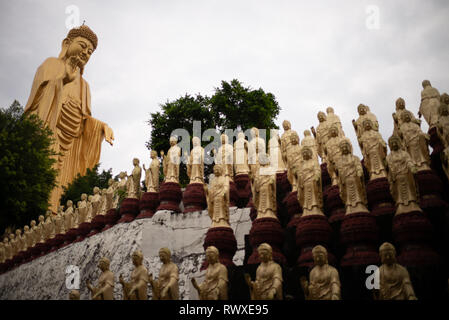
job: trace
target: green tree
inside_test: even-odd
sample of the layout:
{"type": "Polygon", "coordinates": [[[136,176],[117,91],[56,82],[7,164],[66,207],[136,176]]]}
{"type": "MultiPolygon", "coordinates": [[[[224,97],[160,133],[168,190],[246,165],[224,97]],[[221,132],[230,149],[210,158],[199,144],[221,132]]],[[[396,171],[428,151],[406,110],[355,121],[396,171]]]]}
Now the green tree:
{"type": "MultiPolygon", "coordinates": [[[[149,149],[167,152],[170,147],[169,140],[171,133],[180,127],[188,131],[191,139],[193,135],[193,121],[200,121],[202,131],[210,128],[215,129],[219,132],[224,132],[225,129],[234,129],[240,128],[244,131],[253,127],[268,129],[277,128],[274,122],[279,113],[280,108],[273,94],[267,93],[261,88],[256,90],[242,85],[239,81],[234,79],[229,83],[225,81],[221,81],[221,87],[215,88],[214,94],[210,97],[199,94],[192,96],[188,94],[173,101],[168,101],[160,106],[162,111],[150,114],[149,124],[151,129],[151,138],[145,145],[149,149]]],[[[185,165],[181,162],[180,173],[180,181],[183,186],[188,183],[185,165]]],[[[205,164],[205,175],[212,173],[212,165],[205,164]]],[[[211,141],[202,141],[203,147],[211,141]]]]}
{"type": "Polygon", "coordinates": [[[64,191],[61,197],[60,202],[62,205],[66,205],[67,200],[72,200],[75,205],[81,198],[81,194],[84,193],[89,194],[87,195],[93,194],[93,188],[97,186],[101,189],[108,188],[108,182],[113,176],[111,167],[108,171],[103,170],[100,174],[99,171],[99,164],[91,169],[88,168],[85,175],[81,176],[79,173],[76,177],[67,187],[63,187],[64,191]]]}
{"type": "Polygon", "coordinates": [[[51,148],[52,138],[52,133],[36,115],[24,115],[24,109],[16,99],[9,108],[0,108],[0,199],[0,230],[4,230],[6,227],[21,228],[40,215],[45,213],[48,208],[48,201],[50,193],[55,184],[56,172],[52,167],[54,163],[54,153],[51,148]]]}

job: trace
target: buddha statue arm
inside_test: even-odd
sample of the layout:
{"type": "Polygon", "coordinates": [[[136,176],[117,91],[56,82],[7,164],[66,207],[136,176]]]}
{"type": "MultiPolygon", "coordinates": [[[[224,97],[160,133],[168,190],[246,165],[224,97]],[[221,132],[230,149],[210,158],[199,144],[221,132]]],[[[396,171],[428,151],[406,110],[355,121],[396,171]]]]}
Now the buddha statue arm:
{"type": "Polygon", "coordinates": [[[414,292],[407,269],[404,268],[403,271],[403,289],[407,300],[417,300],[417,299],[414,292]]]}

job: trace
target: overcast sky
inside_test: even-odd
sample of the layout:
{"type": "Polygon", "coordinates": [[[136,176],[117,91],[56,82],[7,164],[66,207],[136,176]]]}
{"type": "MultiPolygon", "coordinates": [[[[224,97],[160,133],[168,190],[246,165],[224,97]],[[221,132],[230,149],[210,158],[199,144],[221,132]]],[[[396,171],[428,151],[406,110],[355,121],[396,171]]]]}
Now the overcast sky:
{"type": "Polygon", "coordinates": [[[24,106],[27,101],[36,68],[48,57],[57,57],[68,30],[66,24],[73,21],[74,11],[66,13],[72,4],[79,9],[79,23],[85,22],[98,35],[99,43],[86,68],[84,75],[91,87],[93,116],[109,124],[114,131],[116,140],[113,148],[103,141],[101,160],[103,169],[113,168],[113,174],[132,169],[132,158],[137,157],[149,164],[149,152],[144,146],[151,134],[147,122],[151,112],[159,111],[161,103],[178,98],[185,93],[211,95],[222,80],[238,79],[246,85],[273,93],[282,109],[276,123],[280,126],[283,119],[289,119],[301,138],[303,130],[318,125],[316,113],[331,105],[341,118],[346,135],[352,140],[356,154],[360,155],[351,120],[357,117],[357,104],[366,103],[378,117],[382,136],[387,140],[392,133],[394,104],[398,97],[404,97],[408,109],[416,114],[420,101],[421,81],[427,78],[441,93],[449,91],[449,1],[406,0],[402,1],[262,1],[215,1],[209,0],[169,1],[82,1],[19,0],[0,1],[0,107],[8,107],[15,98],[24,106]]]}

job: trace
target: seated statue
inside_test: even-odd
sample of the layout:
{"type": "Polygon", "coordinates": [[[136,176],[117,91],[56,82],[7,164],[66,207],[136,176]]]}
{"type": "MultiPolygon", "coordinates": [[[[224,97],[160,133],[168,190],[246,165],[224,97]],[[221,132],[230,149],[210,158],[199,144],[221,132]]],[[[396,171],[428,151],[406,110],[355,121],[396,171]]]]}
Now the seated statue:
{"type": "Polygon", "coordinates": [[[199,286],[197,283],[195,278],[191,279],[192,284],[197,291],[199,296],[200,300],[228,300],[228,273],[227,269],[224,265],[219,262],[219,252],[217,248],[213,246],[209,246],[206,250],[206,259],[208,263],[208,267],[206,271],[205,279],[199,286]]]}
{"type": "Polygon", "coordinates": [[[211,228],[216,227],[230,227],[229,222],[229,216],[230,190],[229,181],[228,177],[224,176],[223,171],[223,165],[215,165],[213,171],[214,169],[214,176],[215,176],[210,185],[210,191],[205,184],[204,186],[205,194],[207,202],[208,213],[212,221],[211,228]]]}
{"type": "Polygon", "coordinates": [[[131,274],[131,282],[125,282],[121,274],[119,278],[119,281],[123,287],[123,296],[124,300],[147,300],[148,298],[147,294],[148,282],[148,272],[143,263],[143,255],[141,251],[137,250],[132,255],[132,261],[135,267],[131,274]]]}
{"type": "Polygon", "coordinates": [[[301,165],[296,174],[298,183],[298,192],[297,194],[299,203],[303,209],[303,216],[315,214],[323,214],[322,210],[323,204],[321,174],[321,170],[318,162],[318,158],[314,156],[312,149],[308,147],[303,147],[301,150],[302,158],[301,165]]]}
{"type": "Polygon", "coordinates": [[[385,160],[387,152],[386,144],[381,135],[378,131],[374,130],[372,121],[369,119],[365,119],[362,124],[364,128],[364,132],[359,140],[364,160],[364,165],[368,170],[370,177],[370,181],[378,178],[385,178],[386,176],[385,160]]]}
{"type": "Polygon", "coordinates": [[[396,215],[399,214],[415,211],[422,211],[418,204],[419,200],[418,191],[414,176],[417,171],[416,167],[408,153],[402,149],[400,137],[394,135],[388,139],[390,150],[390,154],[386,157],[386,161],[388,172],[388,179],[390,187],[390,192],[396,204],[396,215]]]}
{"type": "Polygon", "coordinates": [[[339,144],[341,155],[336,165],[340,195],[346,209],[346,214],[349,214],[359,212],[368,212],[367,205],[368,204],[367,199],[364,181],[364,175],[360,160],[358,157],[352,154],[352,146],[350,140],[345,137],[339,144]]]}
{"type": "Polygon", "coordinates": [[[179,300],[179,285],[178,287],[179,274],[178,267],[171,260],[171,251],[167,248],[161,248],[159,251],[159,256],[162,264],[161,268],[159,272],[159,276],[158,280],[153,280],[152,274],[149,275],[149,281],[152,287],[153,291],[153,300],[179,300]]]}
{"type": "Polygon", "coordinates": [[[313,257],[315,266],[313,268],[310,272],[309,277],[310,282],[309,284],[305,278],[301,281],[306,283],[303,286],[307,300],[341,300],[340,289],[341,286],[338,271],[332,266],[328,265],[328,257],[326,248],[320,245],[316,245],[312,250],[313,257]]]}
{"type": "Polygon", "coordinates": [[[258,248],[258,252],[261,262],[256,271],[256,280],[252,282],[249,274],[244,274],[251,293],[251,300],[283,300],[282,284],[283,282],[282,271],[281,266],[272,260],[272,249],[270,245],[266,243],[261,243],[258,248]]]}
{"type": "Polygon", "coordinates": [[[393,245],[385,241],[380,247],[379,252],[382,264],[379,269],[379,300],[417,300],[410,279],[407,269],[396,262],[396,251],[393,245]]]}
{"type": "Polygon", "coordinates": [[[98,287],[93,287],[88,279],[86,282],[86,285],[91,294],[92,300],[114,300],[113,292],[114,290],[114,274],[110,271],[109,266],[110,268],[110,262],[108,258],[104,257],[99,260],[98,267],[101,270],[101,274],[98,280],[98,287]]]}

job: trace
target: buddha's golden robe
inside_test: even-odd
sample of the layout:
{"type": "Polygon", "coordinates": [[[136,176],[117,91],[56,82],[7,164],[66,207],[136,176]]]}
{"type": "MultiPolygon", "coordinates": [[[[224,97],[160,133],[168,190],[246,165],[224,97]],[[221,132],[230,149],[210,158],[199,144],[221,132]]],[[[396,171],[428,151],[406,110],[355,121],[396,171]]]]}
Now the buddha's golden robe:
{"type": "Polygon", "coordinates": [[[38,69],[35,76],[29,98],[24,112],[38,115],[53,132],[54,141],[52,147],[55,152],[60,154],[55,156],[56,162],[53,167],[58,171],[57,184],[50,197],[51,211],[56,212],[62,191],[62,187],[68,185],[78,173],[84,175],[87,168],[91,168],[99,162],[102,142],[104,137],[104,123],[91,117],[91,101],[89,85],[79,73],[73,82],[64,85],[63,80],[65,72],[65,66],[63,60],[56,58],[48,58],[38,69]]]}

